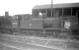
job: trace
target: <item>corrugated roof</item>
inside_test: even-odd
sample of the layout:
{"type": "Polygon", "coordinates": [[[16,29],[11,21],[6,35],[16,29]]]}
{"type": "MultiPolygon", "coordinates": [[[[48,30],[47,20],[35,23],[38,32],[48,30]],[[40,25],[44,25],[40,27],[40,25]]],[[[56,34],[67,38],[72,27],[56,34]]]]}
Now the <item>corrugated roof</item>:
{"type": "MultiPolygon", "coordinates": [[[[63,4],[54,4],[52,5],[54,9],[55,8],[60,8],[73,7],[79,7],[79,3],[65,3],[63,4]]],[[[46,9],[51,8],[51,4],[47,4],[49,5],[38,5],[33,8],[34,9],[46,9]]]]}

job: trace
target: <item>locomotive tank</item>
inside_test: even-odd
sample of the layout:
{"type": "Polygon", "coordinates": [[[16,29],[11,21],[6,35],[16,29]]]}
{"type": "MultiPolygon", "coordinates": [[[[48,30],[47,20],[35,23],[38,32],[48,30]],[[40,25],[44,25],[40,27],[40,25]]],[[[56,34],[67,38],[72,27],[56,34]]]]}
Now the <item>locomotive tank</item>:
{"type": "MultiPolygon", "coordinates": [[[[78,29],[78,21],[77,17],[73,16],[63,17],[54,17],[48,18],[50,17],[43,18],[39,16],[35,17],[36,16],[21,16],[20,19],[21,17],[20,22],[20,28],[23,29],[39,29],[37,30],[41,29],[44,30],[42,29],[51,30],[56,30],[63,31],[61,30],[65,31],[69,31],[73,30],[78,29]]],[[[19,23],[18,22],[18,24],[19,24],[19,23]]]]}

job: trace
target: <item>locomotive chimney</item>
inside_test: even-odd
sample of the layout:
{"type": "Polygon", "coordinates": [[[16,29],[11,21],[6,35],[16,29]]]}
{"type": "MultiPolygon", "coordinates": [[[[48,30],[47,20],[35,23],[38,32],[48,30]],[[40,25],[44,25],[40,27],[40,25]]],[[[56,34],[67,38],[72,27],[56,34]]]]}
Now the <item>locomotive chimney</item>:
{"type": "Polygon", "coordinates": [[[7,16],[8,18],[9,14],[6,10],[5,15],[6,18],[7,16]]]}

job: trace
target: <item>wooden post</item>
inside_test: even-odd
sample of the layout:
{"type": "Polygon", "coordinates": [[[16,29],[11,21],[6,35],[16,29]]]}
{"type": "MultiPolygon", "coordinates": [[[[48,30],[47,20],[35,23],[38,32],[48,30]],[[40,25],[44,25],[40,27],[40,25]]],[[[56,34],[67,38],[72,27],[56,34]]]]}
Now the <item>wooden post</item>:
{"type": "Polygon", "coordinates": [[[64,28],[63,23],[64,25],[64,18],[63,20],[64,16],[63,18],[64,11],[62,7],[62,17],[60,17],[61,23],[61,32],[65,31],[63,30],[64,28]]]}
{"type": "Polygon", "coordinates": [[[18,33],[20,30],[21,21],[20,23],[21,20],[21,16],[19,14],[18,19],[18,33]]]}
{"type": "Polygon", "coordinates": [[[62,10],[62,17],[64,13],[63,7],[62,10]]]}
{"type": "Polygon", "coordinates": [[[72,7],[71,9],[71,17],[72,15],[72,7]]]}

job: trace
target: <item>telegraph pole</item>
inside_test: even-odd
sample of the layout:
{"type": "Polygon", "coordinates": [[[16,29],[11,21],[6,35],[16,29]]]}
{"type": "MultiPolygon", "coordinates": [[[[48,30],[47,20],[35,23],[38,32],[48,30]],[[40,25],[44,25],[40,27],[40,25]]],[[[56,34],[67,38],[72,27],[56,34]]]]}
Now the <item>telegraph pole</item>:
{"type": "Polygon", "coordinates": [[[51,0],[51,18],[52,16],[53,11],[52,13],[53,10],[53,0],[51,0]]]}

